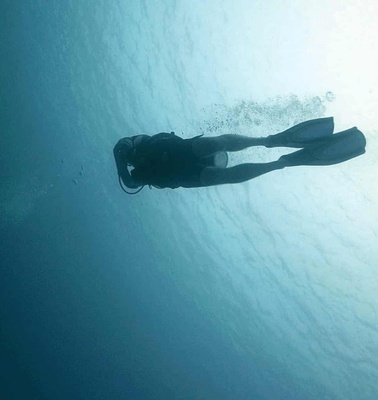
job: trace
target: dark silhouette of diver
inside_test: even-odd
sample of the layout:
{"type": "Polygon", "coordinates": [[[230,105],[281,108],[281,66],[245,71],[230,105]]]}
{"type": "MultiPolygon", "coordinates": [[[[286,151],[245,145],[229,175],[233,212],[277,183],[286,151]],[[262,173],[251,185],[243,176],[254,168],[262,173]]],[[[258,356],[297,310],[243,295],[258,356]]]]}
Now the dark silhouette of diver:
{"type": "Polygon", "coordinates": [[[205,137],[201,135],[186,140],[172,133],[160,133],[153,136],[141,135],[120,139],[113,150],[121,186],[128,194],[134,194],[138,192],[146,185],[162,188],[191,188],[244,182],[269,172],[291,166],[306,165],[330,165],[339,163],[361,155],[365,153],[366,140],[363,134],[355,127],[345,131],[334,134],[334,122],[332,116],[303,122],[283,132],[265,137],[257,138],[233,134],[227,134],[216,137],[205,137]],[[278,160],[266,163],[246,163],[227,168],[228,157],[226,152],[233,152],[242,150],[252,146],[279,147],[290,147],[302,149],[282,156],[278,160]],[[122,186],[121,182],[130,189],[140,189],[136,192],[128,192],[122,186]]]}

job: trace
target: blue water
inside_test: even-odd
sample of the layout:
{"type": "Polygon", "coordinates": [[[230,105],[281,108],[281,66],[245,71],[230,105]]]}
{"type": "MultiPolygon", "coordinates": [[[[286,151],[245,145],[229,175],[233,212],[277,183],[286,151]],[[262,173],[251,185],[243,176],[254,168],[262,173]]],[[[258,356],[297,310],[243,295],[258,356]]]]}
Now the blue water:
{"type": "MultiPolygon", "coordinates": [[[[371,400],[378,399],[378,229],[378,189],[375,176],[378,166],[376,73],[378,61],[370,44],[374,34],[377,5],[374,1],[287,1],[275,2],[174,0],[156,1],[2,1],[0,5],[1,168],[0,227],[1,276],[0,283],[0,397],[4,399],[138,399],[371,400]],[[119,187],[111,148],[119,138],[140,133],[152,134],[172,130],[182,137],[231,133],[262,136],[283,130],[296,123],[325,115],[334,115],[337,131],[355,125],[363,130],[368,140],[367,155],[332,167],[301,167],[277,171],[243,184],[200,189],[152,190],[146,188],[137,196],[126,196],[119,187]]],[[[274,160],[286,150],[257,148],[231,156],[230,163],[274,160]]]]}

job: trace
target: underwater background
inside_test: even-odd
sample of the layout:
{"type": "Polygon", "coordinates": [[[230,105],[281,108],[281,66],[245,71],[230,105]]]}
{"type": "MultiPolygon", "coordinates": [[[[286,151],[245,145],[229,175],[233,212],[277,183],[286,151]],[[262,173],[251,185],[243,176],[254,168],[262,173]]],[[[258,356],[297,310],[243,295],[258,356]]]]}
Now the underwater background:
{"type": "MultiPolygon", "coordinates": [[[[1,89],[0,142],[0,257],[0,399],[138,399],[373,400],[378,399],[378,139],[378,59],[376,18],[378,7],[376,0],[286,0],[272,1],[230,0],[101,0],[2,0],[0,4],[0,85],[1,89]],[[242,184],[196,189],[159,190],[146,188],[136,196],[128,196],[119,188],[112,149],[120,137],[171,131],[184,138],[232,133],[260,136],[276,133],[307,119],[334,115],[337,131],[357,125],[367,136],[367,154],[350,161],[329,167],[298,167],[277,171],[242,184]]],[[[288,150],[256,148],[231,155],[231,163],[273,161],[288,150]]]]}

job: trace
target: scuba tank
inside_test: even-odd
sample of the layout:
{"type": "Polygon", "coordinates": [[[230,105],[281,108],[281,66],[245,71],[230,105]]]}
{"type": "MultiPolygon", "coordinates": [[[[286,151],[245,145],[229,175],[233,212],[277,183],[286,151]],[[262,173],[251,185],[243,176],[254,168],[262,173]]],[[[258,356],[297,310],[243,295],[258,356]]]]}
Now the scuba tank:
{"type": "Polygon", "coordinates": [[[223,151],[219,151],[214,154],[210,156],[200,158],[201,162],[205,165],[203,166],[222,168],[226,168],[228,164],[228,156],[227,152],[223,151]]]}

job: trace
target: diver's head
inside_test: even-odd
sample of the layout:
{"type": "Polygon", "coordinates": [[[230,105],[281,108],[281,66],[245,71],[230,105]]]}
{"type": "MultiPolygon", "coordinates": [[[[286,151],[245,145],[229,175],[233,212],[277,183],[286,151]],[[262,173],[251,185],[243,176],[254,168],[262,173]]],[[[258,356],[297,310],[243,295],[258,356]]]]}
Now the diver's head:
{"type": "Polygon", "coordinates": [[[115,157],[119,159],[119,161],[127,165],[136,167],[144,164],[144,158],[134,145],[132,138],[123,138],[118,142],[114,148],[114,153],[115,157]]]}
{"type": "Polygon", "coordinates": [[[117,162],[117,165],[120,161],[120,163],[129,164],[133,165],[133,161],[134,162],[136,157],[135,155],[135,151],[132,140],[131,138],[123,138],[118,141],[113,150],[115,158],[117,162]]]}
{"type": "Polygon", "coordinates": [[[137,181],[139,180],[132,177],[129,170],[129,166],[133,166],[137,163],[137,159],[135,150],[133,146],[132,140],[129,138],[123,138],[116,144],[113,150],[114,155],[116,163],[118,174],[124,185],[130,188],[137,188],[143,185],[137,181]]]}

